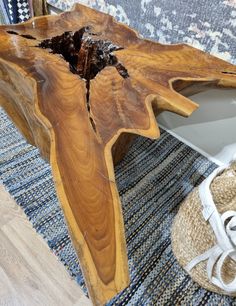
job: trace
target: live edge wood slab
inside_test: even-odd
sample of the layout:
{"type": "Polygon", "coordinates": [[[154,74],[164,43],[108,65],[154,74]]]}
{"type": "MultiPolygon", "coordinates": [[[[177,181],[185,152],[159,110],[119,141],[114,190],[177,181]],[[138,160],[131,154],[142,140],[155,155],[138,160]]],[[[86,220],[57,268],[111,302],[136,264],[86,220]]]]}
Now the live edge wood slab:
{"type": "Polygon", "coordinates": [[[115,181],[113,161],[118,162],[126,152],[135,134],[151,138],[158,138],[160,133],[154,116],[165,110],[188,117],[198,106],[190,100],[186,96],[213,86],[226,87],[236,87],[236,67],[219,59],[186,45],[165,45],[142,39],[130,28],[117,22],[110,16],[81,5],[76,5],[73,11],[56,16],[47,16],[35,18],[20,25],[0,26],[0,86],[1,104],[29,142],[39,148],[43,157],[50,161],[57,192],[84,275],[91,299],[95,305],[102,305],[129,284],[129,278],[123,220],[121,206],[115,181]]]}

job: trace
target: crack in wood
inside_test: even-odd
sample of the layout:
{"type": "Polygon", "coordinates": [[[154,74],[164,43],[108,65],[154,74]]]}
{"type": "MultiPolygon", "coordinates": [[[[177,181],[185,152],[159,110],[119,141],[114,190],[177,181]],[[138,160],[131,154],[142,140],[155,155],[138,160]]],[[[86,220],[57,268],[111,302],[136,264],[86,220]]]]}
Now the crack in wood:
{"type": "Polygon", "coordinates": [[[20,34],[14,31],[10,30],[5,32],[9,33],[7,34],[18,35],[22,37],[27,39],[36,40],[36,38],[31,35],[27,34],[20,34]]]}
{"type": "Polygon", "coordinates": [[[62,55],[65,60],[69,63],[70,71],[75,74],[78,74],[86,83],[86,103],[90,121],[93,129],[96,134],[96,124],[91,114],[90,95],[90,81],[95,78],[97,74],[107,66],[114,66],[123,79],[128,78],[129,76],[127,69],[121,64],[113,53],[115,51],[122,50],[123,48],[114,44],[110,41],[92,38],[99,35],[91,32],[89,27],[84,27],[75,32],[68,31],[63,33],[62,35],[57,36],[42,41],[38,46],[45,49],[51,49],[51,53],[62,55]]]}
{"type": "Polygon", "coordinates": [[[236,75],[236,73],[234,72],[226,71],[222,71],[223,74],[236,75]]]}

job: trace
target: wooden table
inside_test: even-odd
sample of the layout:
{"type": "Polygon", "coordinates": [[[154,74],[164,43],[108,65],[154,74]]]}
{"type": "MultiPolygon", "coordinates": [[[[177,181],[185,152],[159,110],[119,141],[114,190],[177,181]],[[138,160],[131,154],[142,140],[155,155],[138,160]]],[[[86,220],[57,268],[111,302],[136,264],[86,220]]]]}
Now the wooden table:
{"type": "Polygon", "coordinates": [[[236,67],[228,63],[186,45],[164,45],[139,38],[135,32],[126,26],[116,22],[112,17],[81,5],[76,5],[73,11],[56,16],[46,16],[34,18],[23,24],[0,27],[0,97],[1,104],[29,142],[39,148],[43,157],[50,162],[57,192],[81,266],[92,301],[96,305],[101,305],[129,285],[129,278],[123,220],[121,206],[115,180],[113,161],[117,163],[129,148],[135,134],[155,139],[159,137],[160,133],[155,116],[165,110],[187,117],[197,108],[197,104],[189,100],[186,96],[213,86],[226,87],[236,87],[236,67]]]}

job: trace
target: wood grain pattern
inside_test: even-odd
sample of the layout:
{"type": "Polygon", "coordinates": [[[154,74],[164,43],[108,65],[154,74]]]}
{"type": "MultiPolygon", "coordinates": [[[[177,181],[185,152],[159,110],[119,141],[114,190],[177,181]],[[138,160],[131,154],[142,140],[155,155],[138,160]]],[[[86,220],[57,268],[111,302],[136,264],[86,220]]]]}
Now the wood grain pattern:
{"type": "Polygon", "coordinates": [[[0,185],[0,285],[0,306],[6,305],[25,306],[47,305],[52,306],[91,306],[92,304],[82,291],[75,281],[71,279],[64,266],[49,249],[44,240],[37,234],[19,206],[15,202],[6,191],[2,185],[0,185]]]}
{"type": "Polygon", "coordinates": [[[47,1],[45,0],[33,0],[32,3],[33,12],[34,16],[39,16],[48,14],[47,1]]]}
{"type": "Polygon", "coordinates": [[[0,84],[1,100],[4,107],[29,141],[39,147],[43,156],[50,161],[57,191],[83,271],[90,295],[95,305],[103,304],[128,285],[129,281],[122,212],[114,174],[112,153],[116,162],[121,158],[132,140],[131,133],[151,138],[158,138],[160,133],[154,116],[165,110],[171,111],[183,116],[189,116],[198,105],[179,93],[188,95],[197,91],[203,90],[208,86],[236,87],[236,67],[187,45],[163,45],[147,40],[140,39],[136,33],[128,27],[118,23],[110,16],[77,4],[73,11],[64,13],[58,16],[37,17],[23,24],[0,27],[1,51],[0,70],[1,80],[0,84]],[[38,47],[44,41],[61,35],[67,31],[75,32],[83,28],[89,28],[94,41],[109,42],[121,48],[112,52],[118,62],[127,70],[128,76],[124,78],[119,72],[116,65],[107,65],[94,77],[89,80],[89,98],[88,94],[88,83],[76,73],[72,73],[73,67],[60,55],[38,47]]]}

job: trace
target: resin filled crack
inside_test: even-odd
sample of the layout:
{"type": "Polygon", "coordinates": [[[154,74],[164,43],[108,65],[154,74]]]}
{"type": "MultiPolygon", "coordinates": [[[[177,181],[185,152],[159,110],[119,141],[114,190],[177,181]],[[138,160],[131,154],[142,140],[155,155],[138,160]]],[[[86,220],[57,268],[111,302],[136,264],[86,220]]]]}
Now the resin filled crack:
{"type": "Polygon", "coordinates": [[[87,109],[89,113],[90,122],[95,132],[96,132],[96,126],[90,112],[90,80],[94,78],[99,72],[107,66],[114,66],[122,77],[125,78],[129,77],[127,70],[118,60],[116,56],[111,52],[123,49],[122,47],[115,45],[110,41],[94,39],[95,34],[89,32],[89,27],[85,27],[75,32],[66,32],[59,36],[56,36],[50,39],[46,39],[39,44],[38,47],[51,49],[51,52],[62,55],[65,60],[69,63],[71,72],[78,75],[86,81],[86,90],[87,88],[86,99],[87,109]]]}

